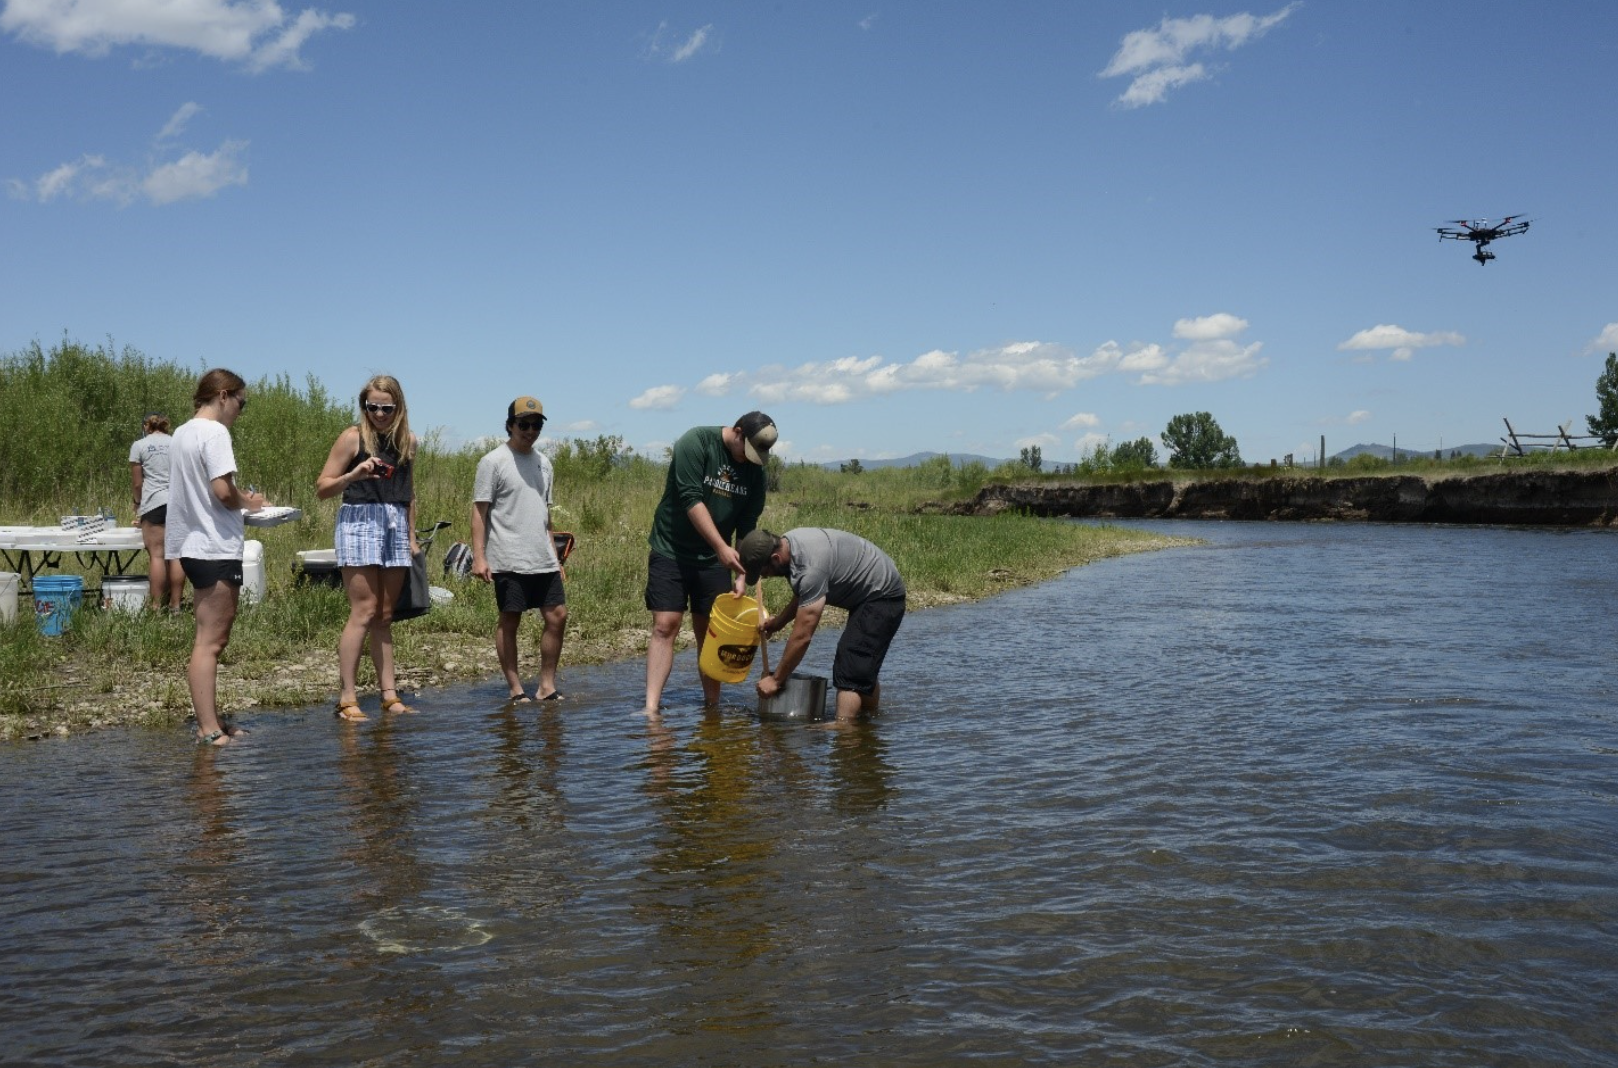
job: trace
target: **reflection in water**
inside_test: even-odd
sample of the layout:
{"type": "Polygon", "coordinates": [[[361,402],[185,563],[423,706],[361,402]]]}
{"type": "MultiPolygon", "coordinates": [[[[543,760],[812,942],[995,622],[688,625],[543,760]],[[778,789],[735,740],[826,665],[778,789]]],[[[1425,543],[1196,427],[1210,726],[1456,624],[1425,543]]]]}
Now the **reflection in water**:
{"type": "Polygon", "coordinates": [[[205,948],[210,965],[223,965],[240,957],[242,950],[231,945],[227,937],[240,915],[241,902],[236,899],[230,875],[239,862],[242,842],[232,814],[216,747],[196,747],[186,784],[188,847],[175,866],[179,901],[193,915],[196,927],[191,933],[198,948],[205,948]]]}
{"type": "Polygon", "coordinates": [[[1105,562],[990,603],[917,613],[884,669],[884,714],[846,731],[756,720],[744,707],[642,720],[643,664],[570,670],[568,704],[499,709],[500,682],[433,694],[432,713],[356,726],[333,723],[327,709],[261,718],[244,744],[200,752],[177,733],[115,732],[0,751],[0,1061],[34,1066],[567,1064],[1191,1065],[1463,1068],[1570,1064],[1618,1067],[1610,930],[1618,929],[1618,676],[1611,533],[1212,524],[1169,528],[1208,538],[1206,546],[1105,562]],[[1501,620],[1579,619],[1563,630],[1502,627],[1501,620]],[[993,680],[963,697],[959,679],[993,680]]]}
{"type": "Polygon", "coordinates": [[[779,829],[763,826],[752,796],[759,790],[759,732],[747,721],[711,713],[702,717],[688,743],[681,748],[659,718],[648,725],[647,792],[659,802],[662,829],[655,837],[655,851],[636,896],[636,914],[657,927],[668,946],[656,954],[676,967],[668,979],[684,983],[679,971],[716,973],[726,978],[701,998],[677,999],[666,1025],[680,1033],[711,1031],[738,1033],[774,1026],[770,1006],[745,976],[748,962],[775,949],[778,911],[759,901],[771,892],[772,875],[768,868],[779,829]]]}
{"type": "Polygon", "coordinates": [[[886,760],[886,744],[878,720],[863,720],[831,732],[829,764],[834,810],[841,815],[868,814],[885,807],[894,793],[893,781],[894,769],[886,760]]]}
{"type": "Polygon", "coordinates": [[[572,866],[566,797],[561,782],[568,755],[566,724],[560,701],[519,706],[506,705],[485,719],[492,736],[487,771],[476,772],[488,781],[487,801],[472,802],[477,823],[476,845],[480,861],[470,866],[466,878],[476,897],[493,908],[535,919],[562,907],[576,892],[567,873],[572,866]]]}
{"type": "Polygon", "coordinates": [[[340,728],[340,753],[337,766],[345,791],[342,803],[352,817],[349,826],[351,837],[344,854],[364,875],[354,888],[356,900],[348,904],[360,915],[397,908],[419,896],[428,882],[413,842],[416,793],[403,771],[410,758],[397,745],[394,719],[383,719],[366,731],[344,723],[340,728]]]}

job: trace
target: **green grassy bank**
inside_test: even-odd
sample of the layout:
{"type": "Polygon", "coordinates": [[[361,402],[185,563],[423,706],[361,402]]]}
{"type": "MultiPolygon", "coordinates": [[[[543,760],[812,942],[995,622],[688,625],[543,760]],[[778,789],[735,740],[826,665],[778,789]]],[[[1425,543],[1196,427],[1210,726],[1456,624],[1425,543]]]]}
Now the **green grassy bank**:
{"type": "MultiPolygon", "coordinates": [[[[917,513],[921,504],[968,498],[997,472],[938,459],[917,467],[845,474],[773,461],[765,526],[778,531],[797,526],[831,526],[854,531],[884,547],[904,573],[914,609],[968,600],[1043,580],[1095,559],[1163,546],[1168,541],[1138,533],[1007,514],[990,519],[917,513]]],[[[283,379],[251,384],[252,405],[232,430],[242,481],[257,483],[273,502],[302,508],[302,520],[248,533],[264,542],[268,592],[263,602],[243,609],[220,669],[221,708],[228,712],[328,702],[336,695],[336,643],[348,609],[340,590],[294,585],[295,552],[330,547],[337,502],[316,500],[313,483],[333,440],[350,419],[351,398],[336,399],[312,379],[301,388],[283,379]]],[[[0,442],[0,524],[51,525],[64,513],[109,508],[123,525],[132,522],[126,453],[145,411],[165,410],[177,425],[188,417],[196,373],[147,360],[137,353],[65,344],[47,353],[36,348],[0,360],[0,403],[15,422],[0,442]]],[[[24,602],[17,621],[0,629],[0,740],[37,738],[117,725],[178,723],[190,715],[183,671],[193,634],[190,618],[82,610],[62,637],[41,637],[24,602]]],[[[546,443],[557,472],[555,523],[579,538],[567,569],[570,622],[561,671],[575,665],[639,656],[644,651],[649,620],[642,604],[648,529],[666,475],[662,458],[641,457],[607,437],[546,443]]],[[[453,540],[467,538],[473,471],[487,445],[450,449],[428,435],[417,468],[418,518],[452,522],[432,551],[432,580],[455,593],[453,602],[395,628],[400,681],[407,690],[498,675],[491,638],[496,614],[488,586],[450,582],[441,575],[442,553],[453,540]]],[[[523,637],[524,676],[537,669],[537,623],[528,622],[523,637]]],[[[784,582],[765,584],[772,606],[788,597],[784,582]]],[[[83,573],[69,552],[58,574],[83,573]]],[[[369,680],[369,662],[362,662],[362,693],[369,680]]],[[[375,709],[374,688],[362,702],[375,709]]]]}

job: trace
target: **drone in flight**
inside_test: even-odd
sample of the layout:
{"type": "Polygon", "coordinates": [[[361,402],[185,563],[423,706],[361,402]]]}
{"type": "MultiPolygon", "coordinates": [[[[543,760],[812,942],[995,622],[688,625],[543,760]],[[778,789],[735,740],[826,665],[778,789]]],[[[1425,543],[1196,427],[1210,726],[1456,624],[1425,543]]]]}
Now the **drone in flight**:
{"type": "Polygon", "coordinates": [[[1487,246],[1494,240],[1523,233],[1529,229],[1530,221],[1517,216],[1507,216],[1494,225],[1490,225],[1488,220],[1453,220],[1452,225],[1435,228],[1441,240],[1472,241],[1476,247],[1472,258],[1482,266],[1496,257],[1494,253],[1487,251],[1487,246]]]}

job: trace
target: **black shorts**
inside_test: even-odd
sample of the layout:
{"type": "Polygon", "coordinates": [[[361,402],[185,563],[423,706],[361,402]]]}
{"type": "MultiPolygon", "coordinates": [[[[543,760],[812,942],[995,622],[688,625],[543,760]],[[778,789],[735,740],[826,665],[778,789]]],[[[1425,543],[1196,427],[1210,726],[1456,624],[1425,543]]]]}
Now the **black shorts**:
{"type": "Polygon", "coordinates": [[[733,574],[723,565],[701,566],[682,564],[654,551],[649,554],[645,606],[652,612],[685,612],[688,608],[695,615],[709,615],[716,596],[733,588],[733,574]]]}
{"type": "Polygon", "coordinates": [[[888,649],[904,618],[906,602],[903,597],[866,601],[850,611],[848,621],[837,646],[833,667],[832,684],[835,689],[867,694],[873,692],[888,649]]]}
{"type": "Polygon", "coordinates": [[[564,584],[560,572],[534,573],[499,572],[492,575],[497,605],[501,612],[521,613],[531,609],[542,609],[560,606],[566,603],[564,584]]]}
{"type": "Polygon", "coordinates": [[[154,507],[139,517],[145,525],[166,526],[167,504],[154,507]]]}
{"type": "Polygon", "coordinates": [[[195,589],[205,589],[213,586],[222,581],[239,588],[243,585],[243,559],[223,560],[181,558],[180,563],[187,579],[195,589]]]}

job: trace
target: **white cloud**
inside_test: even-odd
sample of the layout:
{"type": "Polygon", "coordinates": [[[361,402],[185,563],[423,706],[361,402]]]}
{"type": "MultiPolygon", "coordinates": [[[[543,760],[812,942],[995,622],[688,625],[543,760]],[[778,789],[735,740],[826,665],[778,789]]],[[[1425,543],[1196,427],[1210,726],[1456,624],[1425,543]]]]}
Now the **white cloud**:
{"type": "MultiPolygon", "coordinates": [[[[1126,347],[1110,339],[1082,357],[1063,345],[1038,341],[1013,342],[965,354],[937,349],[923,353],[906,363],[891,362],[880,356],[852,357],[807,362],[793,367],[774,365],[753,370],[710,374],[693,387],[699,393],[718,397],[743,392],[761,405],[796,402],[824,405],[836,405],[908,391],[935,390],[971,393],[980,389],[1033,392],[1052,397],[1103,375],[1133,376],[1136,384],[1172,386],[1187,382],[1211,382],[1250,377],[1269,362],[1258,355],[1263,343],[1240,345],[1232,338],[1249,327],[1245,319],[1223,312],[1205,317],[1182,319],[1174,324],[1175,336],[1191,343],[1174,352],[1157,343],[1132,342],[1126,347]]],[[[1076,415],[1064,429],[1095,425],[1093,415],[1076,415]]],[[[654,406],[653,390],[631,402],[641,407],[654,406]]],[[[661,407],[672,406],[680,397],[676,396],[661,407]]],[[[666,386],[659,389],[674,392],[678,387],[666,386]]]]}
{"type": "Polygon", "coordinates": [[[177,201],[210,197],[229,185],[247,185],[248,169],[240,159],[247,146],[245,141],[227,141],[214,153],[206,155],[193,151],[176,161],[158,166],[141,181],[141,190],[153,204],[162,205],[177,201]]]}
{"type": "Polygon", "coordinates": [[[716,373],[706,377],[694,387],[696,393],[718,397],[729,395],[731,384],[736,376],[728,373],[716,373]]]}
{"type": "Polygon", "coordinates": [[[1205,80],[1210,76],[1201,63],[1178,67],[1166,67],[1145,73],[1134,79],[1127,90],[1116,99],[1117,104],[1130,109],[1162,102],[1170,90],[1205,80]]]}
{"type": "Polygon", "coordinates": [[[358,23],[354,16],[305,9],[292,21],[275,0],[16,0],[8,0],[0,16],[0,29],[36,46],[50,48],[59,54],[78,53],[94,57],[106,56],[114,47],[133,46],[186,49],[220,60],[239,63],[256,72],[276,67],[304,68],[299,50],[314,34],[330,29],[349,29],[358,23]]]}
{"type": "Polygon", "coordinates": [[[1173,335],[1177,338],[1196,341],[1216,340],[1233,337],[1246,329],[1249,325],[1247,321],[1228,313],[1217,313],[1213,315],[1194,319],[1180,319],[1174,324],[1173,335]]]}
{"type": "MultiPolygon", "coordinates": [[[[191,150],[175,159],[147,162],[139,166],[111,163],[100,154],[85,154],[77,160],[59,165],[30,182],[14,178],[7,181],[7,190],[14,199],[31,200],[42,204],[65,198],[89,201],[110,201],[124,206],[143,198],[158,207],[180,201],[211,197],[228,186],[248,184],[248,170],[244,158],[249,143],[241,140],[225,140],[212,154],[191,150]]],[[[197,104],[188,102],[173,114],[154,139],[154,151],[172,152],[165,143],[180,134],[192,119],[204,110],[197,104]]]]}
{"type": "Polygon", "coordinates": [[[157,136],[157,141],[165,141],[178,137],[193,118],[203,111],[201,106],[193,102],[187,102],[174,113],[157,136]]]}
{"type": "Polygon", "coordinates": [[[1048,432],[1017,439],[1013,444],[1020,450],[1024,448],[1039,447],[1042,453],[1047,449],[1060,445],[1060,439],[1054,434],[1048,432]]]}
{"type": "Polygon", "coordinates": [[[1618,351],[1618,322],[1606,324],[1602,331],[1590,344],[1586,350],[1587,353],[1594,353],[1618,351]]]}
{"type": "Polygon", "coordinates": [[[713,26],[709,24],[696,30],[685,42],[675,49],[669,60],[674,63],[683,62],[691,58],[701,50],[707,42],[713,26]]]}
{"type": "Polygon", "coordinates": [[[671,64],[683,63],[691,59],[704,50],[715,51],[718,47],[714,37],[714,24],[707,24],[692,32],[682,40],[670,40],[670,29],[667,21],[662,21],[652,35],[645,51],[646,58],[662,59],[671,64]]]}
{"type": "Polygon", "coordinates": [[[1266,358],[1260,357],[1261,341],[1242,346],[1231,340],[1197,342],[1175,356],[1165,367],[1143,374],[1139,380],[1140,384],[1173,386],[1189,382],[1214,382],[1237,378],[1250,378],[1269,362],[1266,358]]]}
{"type": "Polygon", "coordinates": [[[1367,422],[1373,417],[1370,411],[1361,409],[1351,412],[1346,418],[1345,423],[1348,425],[1358,425],[1367,422]]]}
{"type": "Polygon", "coordinates": [[[1073,447],[1077,456],[1082,459],[1092,455],[1101,447],[1108,445],[1109,441],[1108,435],[1097,432],[1089,432],[1074,440],[1073,447]]]}
{"type": "Polygon", "coordinates": [[[667,410],[675,408],[686,392],[682,387],[671,385],[664,385],[650,388],[628,402],[630,407],[639,410],[667,410]]]}
{"type": "Polygon", "coordinates": [[[1286,19],[1299,5],[1296,1],[1269,15],[1259,16],[1244,13],[1221,18],[1203,14],[1187,18],[1164,18],[1156,28],[1128,33],[1100,77],[1132,76],[1131,84],[1115,103],[1130,108],[1163,102],[1170,90],[1211,77],[1201,62],[1187,62],[1191,54],[1217,50],[1232,51],[1260,37],[1286,19]]]}
{"type": "Polygon", "coordinates": [[[1101,422],[1100,418],[1093,413],[1079,412],[1061,424],[1060,429],[1065,431],[1083,428],[1093,428],[1099,426],[1101,422]]]}
{"type": "Polygon", "coordinates": [[[34,199],[43,204],[72,193],[78,184],[81,176],[102,170],[107,165],[101,156],[85,155],[76,161],[62,164],[34,180],[31,191],[26,183],[12,178],[9,184],[20,199],[34,199]]]}
{"type": "Polygon", "coordinates": [[[1413,332],[1393,324],[1380,324],[1374,327],[1360,331],[1336,347],[1341,351],[1364,351],[1391,350],[1390,361],[1407,361],[1412,359],[1415,349],[1438,346],[1458,346],[1465,343],[1464,335],[1451,331],[1424,333],[1413,332]]]}

